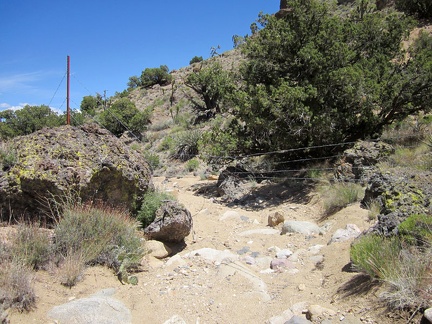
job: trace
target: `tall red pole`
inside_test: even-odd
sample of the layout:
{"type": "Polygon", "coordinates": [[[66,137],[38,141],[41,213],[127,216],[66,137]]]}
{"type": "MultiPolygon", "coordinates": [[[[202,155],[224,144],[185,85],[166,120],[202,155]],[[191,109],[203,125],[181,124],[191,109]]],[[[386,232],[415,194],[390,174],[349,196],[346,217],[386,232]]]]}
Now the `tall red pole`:
{"type": "Polygon", "coordinates": [[[70,56],[67,56],[67,99],[66,97],[67,103],[67,125],[70,125],[70,106],[69,102],[70,96],[70,56]]]}

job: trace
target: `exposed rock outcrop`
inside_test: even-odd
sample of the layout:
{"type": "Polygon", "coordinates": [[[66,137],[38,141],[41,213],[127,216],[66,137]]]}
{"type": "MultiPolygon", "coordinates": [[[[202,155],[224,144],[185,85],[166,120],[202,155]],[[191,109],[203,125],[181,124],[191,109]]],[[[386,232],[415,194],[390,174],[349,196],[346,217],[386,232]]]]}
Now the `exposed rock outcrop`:
{"type": "Polygon", "coordinates": [[[432,191],[432,172],[422,172],[405,169],[398,169],[391,173],[382,174],[378,172],[371,177],[362,202],[363,206],[368,206],[374,201],[378,203],[381,209],[377,224],[371,230],[384,235],[397,234],[398,229],[398,225],[411,215],[418,214],[425,214],[431,212],[432,191]]]}
{"type": "Polygon", "coordinates": [[[151,173],[149,165],[141,155],[125,146],[123,142],[95,124],[87,124],[80,127],[64,126],[51,129],[44,129],[27,136],[16,138],[11,142],[17,153],[17,162],[10,168],[0,173],[0,216],[3,220],[16,219],[23,217],[32,219],[45,216],[48,210],[47,201],[55,197],[63,198],[68,195],[78,195],[83,201],[103,202],[112,206],[124,208],[133,211],[138,207],[147,189],[152,186],[151,181],[151,173]]]}
{"type": "Polygon", "coordinates": [[[365,184],[373,173],[377,170],[375,166],[376,164],[384,159],[394,152],[394,148],[390,145],[383,142],[377,142],[359,141],[350,149],[344,151],[342,158],[336,163],[335,174],[335,179],[346,181],[351,181],[355,180],[365,184]]]}

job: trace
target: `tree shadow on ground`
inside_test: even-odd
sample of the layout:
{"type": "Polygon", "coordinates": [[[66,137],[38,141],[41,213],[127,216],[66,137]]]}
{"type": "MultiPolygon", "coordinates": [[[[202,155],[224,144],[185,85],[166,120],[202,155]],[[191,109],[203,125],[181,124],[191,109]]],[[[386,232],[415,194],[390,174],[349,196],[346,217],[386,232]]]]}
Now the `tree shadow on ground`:
{"type": "Polygon", "coordinates": [[[195,185],[192,188],[195,194],[195,195],[202,196],[208,199],[215,199],[215,201],[229,207],[237,206],[245,209],[254,210],[260,210],[271,207],[276,207],[284,203],[307,204],[310,202],[313,197],[312,193],[314,190],[314,183],[296,180],[284,180],[286,181],[271,182],[259,184],[252,188],[244,195],[238,199],[230,199],[230,197],[224,196],[221,197],[218,192],[217,182],[195,185]]]}

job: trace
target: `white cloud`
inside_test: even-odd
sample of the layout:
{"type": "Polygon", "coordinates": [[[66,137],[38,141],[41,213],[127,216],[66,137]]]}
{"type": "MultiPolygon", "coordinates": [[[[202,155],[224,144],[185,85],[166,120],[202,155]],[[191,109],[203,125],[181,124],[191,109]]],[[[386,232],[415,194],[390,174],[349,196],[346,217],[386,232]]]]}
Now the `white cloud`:
{"type": "Polygon", "coordinates": [[[20,90],[24,90],[32,88],[31,83],[39,81],[43,78],[44,73],[39,71],[39,72],[24,73],[20,74],[16,74],[5,76],[0,76],[0,92],[4,92],[18,89],[20,90]]]}
{"type": "Polygon", "coordinates": [[[15,111],[21,109],[26,105],[35,106],[35,104],[24,103],[20,103],[17,105],[11,105],[7,103],[0,103],[0,110],[11,110],[15,111]]]}

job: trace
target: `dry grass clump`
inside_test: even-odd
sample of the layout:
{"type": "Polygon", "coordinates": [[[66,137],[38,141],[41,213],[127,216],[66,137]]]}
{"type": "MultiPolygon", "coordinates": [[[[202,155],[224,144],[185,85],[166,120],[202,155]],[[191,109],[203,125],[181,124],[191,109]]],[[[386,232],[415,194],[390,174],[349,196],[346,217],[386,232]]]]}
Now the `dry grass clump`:
{"type": "Polygon", "coordinates": [[[63,260],[59,267],[57,271],[57,276],[61,284],[67,287],[70,287],[74,286],[82,279],[85,268],[85,259],[82,251],[69,251],[63,258],[63,260]]]}
{"type": "Polygon", "coordinates": [[[31,224],[19,223],[15,231],[9,234],[6,241],[0,241],[0,309],[14,308],[19,311],[29,311],[34,308],[36,301],[35,293],[32,286],[33,274],[32,270],[39,269],[46,265],[51,255],[50,242],[49,236],[47,232],[42,230],[35,224],[31,224]]]}
{"type": "Polygon", "coordinates": [[[37,224],[20,223],[12,234],[8,236],[7,242],[0,241],[0,309],[14,308],[23,311],[31,310],[35,304],[35,295],[31,282],[35,271],[50,265],[56,267],[55,271],[61,284],[70,287],[74,285],[82,278],[85,267],[89,265],[100,264],[113,268],[120,280],[126,282],[136,283],[136,277],[128,276],[130,272],[137,269],[144,254],[141,240],[137,235],[137,222],[133,220],[125,213],[114,209],[101,206],[95,207],[79,204],[66,204],[56,209],[62,211],[53,231],[40,228],[37,224]]]}
{"type": "Polygon", "coordinates": [[[430,170],[432,166],[431,151],[431,147],[423,143],[413,147],[408,147],[398,146],[393,154],[388,157],[386,161],[379,164],[380,169],[385,169],[397,167],[407,167],[416,169],[421,171],[426,170],[430,170]]]}
{"type": "Polygon", "coordinates": [[[11,244],[10,245],[11,253],[15,259],[33,269],[42,269],[49,261],[52,253],[49,234],[46,230],[41,229],[36,223],[20,223],[18,225],[16,234],[10,237],[11,244]]]}
{"type": "Polygon", "coordinates": [[[381,204],[378,201],[374,200],[367,204],[366,203],[366,208],[368,211],[368,219],[371,221],[376,220],[378,216],[381,212],[382,206],[381,208],[381,204]]]}
{"type": "Polygon", "coordinates": [[[342,209],[350,204],[361,200],[364,194],[364,189],[359,184],[355,183],[349,183],[341,182],[323,186],[319,189],[323,202],[323,218],[331,215],[342,209]]]}
{"type": "Polygon", "coordinates": [[[140,238],[136,235],[137,223],[131,219],[126,213],[107,207],[95,207],[83,205],[77,205],[65,209],[62,217],[55,228],[55,239],[54,248],[57,254],[61,256],[62,260],[60,262],[65,268],[62,275],[64,279],[61,280],[69,285],[80,278],[79,270],[84,269],[84,265],[92,265],[99,264],[107,266],[113,269],[121,277],[126,281],[129,271],[138,267],[144,254],[140,238]],[[78,262],[73,265],[73,261],[78,262]]]}
{"type": "Polygon", "coordinates": [[[383,140],[395,146],[395,151],[386,161],[379,164],[379,167],[383,170],[396,167],[407,167],[422,170],[430,170],[432,167],[432,161],[431,157],[432,149],[432,129],[431,116],[426,116],[410,117],[385,131],[381,138],[383,140]]]}
{"type": "Polygon", "coordinates": [[[430,217],[423,215],[412,215],[399,226],[399,236],[385,237],[377,235],[365,235],[354,243],[350,253],[352,262],[355,267],[373,278],[377,278],[387,285],[387,289],[380,297],[393,309],[415,309],[429,307],[432,296],[432,230],[430,217]]]}
{"type": "Polygon", "coordinates": [[[409,146],[413,147],[421,143],[430,134],[431,130],[431,120],[430,116],[409,116],[408,118],[395,124],[388,127],[386,131],[382,134],[381,139],[386,142],[402,146],[409,146]]]}
{"type": "Polygon", "coordinates": [[[35,307],[36,298],[34,290],[31,283],[33,278],[32,270],[25,264],[17,260],[11,260],[3,259],[0,265],[0,305],[3,309],[12,308],[16,309],[19,311],[29,311],[35,307]]]}
{"type": "Polygon", "coordinates": [[[430,248],[422,251],[415,248],[408,250],[402,250],[398,257],[398,261],[393,268],[389,268],[384,274],[383,280],[389,285],[389,289],[380,296],[391,307],[397,309],[412,309],[429,307],[432,296],[432,271],[430,262],[432,255],[432,249],[430,248]]]}

